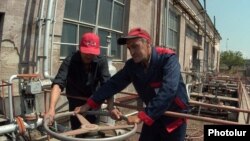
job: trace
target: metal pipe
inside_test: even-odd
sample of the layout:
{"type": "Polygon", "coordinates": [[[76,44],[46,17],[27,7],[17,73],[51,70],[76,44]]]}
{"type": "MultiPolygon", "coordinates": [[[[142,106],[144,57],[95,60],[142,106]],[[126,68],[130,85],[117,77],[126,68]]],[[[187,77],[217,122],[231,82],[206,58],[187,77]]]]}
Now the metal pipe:
{"type": "Polygon", "coordinates": [[[199,102],[192,100],[188,102],[191,103],[189,104],[204,106],[204,107],[215,108],[226,110],[237,112],[239,112],[250,113],[250,110],[242,109],[234,107],[226,106],[222,106],[210,104],[199,102]]]}
{"type": "Polygon", "coordinates": [[[49,73],[49,67],[48,69],[49,64],[48,60],[49,48],[48,50],[49,46],[49,39],[51,27],[52,13],[51,15],[52,11],[53,5],[54,0],[49,0],[48,2],[48,6],[47,15],[45,23],[46,26],[45,30],[44,45],[44,71],[43,73],[45,78],[51,78],[50,74],[49,73]]]}
{"type": "Polygon", "coordinates": [[[45,4],[44,0],[41,0],[41,4],[42,2],[39,15],[38,24],[38,29],[39,27],[38,31],[38,35],[37,39],[38,37],[37,44],[37,52],[36,50],[37,58],[36,70],[37,68],[36,73],[37,74],[39,74],[40,68],[40,58],[41,60],[40,56],[41,58],[40,53],[40,48],[41,48],[40,44],[42,29],[43,20],[44,6],[44,2],[45,4]]]}
{"type": "Polygon", "coordinates": [[[17,124],[13,123],[11,124],[0,126],[0,135],[8,133],[13,132],[18,129],[16,128],[18,127],[17,124]]]}
{"type": "Polygon", "coordinates": [[[235,122],[224,120],[218,119],[206,117],[202,117],[188,114],[174,112],[168,111],[164,113],[167,116],[182,118],[186,118],[196,120],[208,122],[213,123],[225,125],[244,125],[237,122],[235,122]]]}
{"type": "MultiPolygon", "coordinates": [[[[243,125],[237,122],[235,122],[224,120],[218,119],[207,117],[198,116],[189,114],[180,113],[168,111],[167,110],[164,114],[167,116],[174,117],[182,118],[186,118],[195,120],[208,122],[213,123],[227,125],[238,125],[236,124],[243,125]]],[[[123,108],[128,108],[136,110],[143,110],[143,108],[140,108],[136,106],[123,104],[121,103],[116,103],[115,101],[114,105],[116,106],[125,107],[123,108]]]]}
{"type": "Polygon", "coordinates": [[[50,56],[51,60],[50,67],[50,71],[52,74],[53,70],[53,62],[52,64],[53,60],[53,55],[54,51],[53,51],[54,37],[55,27],[54,29],[55,25],[55,21],[56,22],[55,18],[57,6],[58,4],[58,0],[56,0],[55,3],[55,8],[53,9],[54,11],[53,10],[53,15],[52,30],[51,45],[51,51],[50,56]]]}
{"type": "MultiPolygon", "coordinates": [[[[18,77],[16,76],[18,75],[12,75],[9,79],[9,83],[10,85],[8,87],[8,93],[9,105],[9,109],[10,123],[14,122],[14,119],[13,108],[14,110],[13,106],[12,93],[12,89],[13,85],[12,80],[13,80],[18,77]]],[[[12,134],[12,140],[15,141],[16,139],[15,133],[14,132],[10,133],[12,134]]]]}
{"type": "Polygon", "coordinates": [[[37,128],[37,127],[42,125],[43,123],[43,118],[38,118],[36,122],[29,124],[25,122],[24,123],[25,127],[28,129],[33,129],[37,128]]]}
{"type": "Polygon", "coordinates": [[[9,82],[10,86],[8,86],[8,91],[9,105],[9,111],[10,109],[9,114],[10,122],[13,122],[14,121],[13,108],[12,93],[12,85],[13,85],[12,81],[16,78],[17,78],[17,75],[13,75],[9,78],[9,82]]]}
{"type": "MultiPolygon", "coordinates": [[[[0,135],[16,131],[18,130],[18,125],[15,123],[11,123],[11,124],[0,126],[0,135]]],[[[38,118],[38,120],[36,122],[29,124],[25,122],[24,123],[26,129],[35,129],[37,127],[42,125],[43,121],[43,120],[42,118],[38,118]]]]}

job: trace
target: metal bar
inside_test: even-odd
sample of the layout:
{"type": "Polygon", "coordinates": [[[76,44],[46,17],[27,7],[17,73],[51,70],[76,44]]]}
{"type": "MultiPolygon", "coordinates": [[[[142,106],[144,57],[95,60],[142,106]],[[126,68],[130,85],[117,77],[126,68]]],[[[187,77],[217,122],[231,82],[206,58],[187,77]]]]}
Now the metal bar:
{"type": "Polygon", "coordinates": [[[168,111],[164,113],[167,116],[182,118],[186,118],[196,120],[208,122],[213,123],[227,125],[244,125],[237,122],[233,122],[231,121],[216,119],[207,117],[203,117],[187,114],[174,112],[168,111]]]}
{"type": "Polygon", "coordinates": [[[233,111],[240,112],[250,113],[250,110],[246,110],[244,109],[231,107],[227,106],[223,106],[211,104],[204,103],[191,100],[191,101],[188,102],[191,104],[198,105],[206,107],[215,108],[227,110],[233,111]]]}
{"type": "MultiPolygon", "coordinates": [[[[174,117],[182,118],[186,118],[195,120],[208,122],[213,123],[219,124],[230,125],[243,125],[237,122],[234,122],[230,121],[217,119],[213,118],[205,117],[197,116],[189,114],[180,113],[168,111],[167,110],[164,114],[164,115],[174,117]]],[[[128,108],[136,110],[143,110],[143,109],[136,106],[123,104],[121,103],[116,103],[115,101],[114,105],[126,108],[128,108]]]]}
{"type": "MultiPolygon", "coordinates": [[[[215,98],[216,95],[210,94],[208,94],[198,93],[193,92],[189,94],[192,96],[204,97],[211,98],[215,98]]],[[[239,101],[238,98],[227,97],[223,96],[217,96],[218,99],[222,100],[233,101],[238,102],[239,101]]]]}

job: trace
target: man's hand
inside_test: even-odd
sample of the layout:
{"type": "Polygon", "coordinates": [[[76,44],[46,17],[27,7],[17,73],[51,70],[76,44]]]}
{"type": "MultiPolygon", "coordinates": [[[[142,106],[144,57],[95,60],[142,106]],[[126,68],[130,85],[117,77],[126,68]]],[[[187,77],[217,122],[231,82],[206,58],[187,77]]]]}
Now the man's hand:
{"type": "Polygon", "coordinates": [[[140,118],[136,115],[132,116],[129,116],[128,119],[127,123],[130,124],[134,124],[134,123],[138,124],[142,122],[140,118]]]}
{"type": "Polygon", "coordinates": [[[49,111],[44,115],[44,119],[45,119],[49,118],[49,122],[48,125],[51,126],[54,122],[55,110],[51,109],[49,109],[49,111]]]}
{"type": "Polygon", "coordinates": [[[116,108],[112,108],[114,109],[110,110],[110,114],[111,118],[115,120],[119,120],[121,115],[123,114],[116,108]]]}
{"type": "Polygon", "coordinates": [[[89,110],[90,108],[91,107],[87,104],[84,104],[84,105],[77,107],[74,109],[74,113],[76,114],[83,113],[89,110]]]}

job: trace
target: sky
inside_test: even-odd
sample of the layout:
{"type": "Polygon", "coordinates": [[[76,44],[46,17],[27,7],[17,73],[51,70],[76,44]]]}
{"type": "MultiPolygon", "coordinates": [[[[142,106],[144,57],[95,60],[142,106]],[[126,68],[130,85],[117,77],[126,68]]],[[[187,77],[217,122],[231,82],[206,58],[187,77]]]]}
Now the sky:
{"type": "MultiPolygon", "coordinates": [[[[223,51],[230,50],[235,51],[239,51],[243,54],[243,58],[246,59],[250,59],[250,0],[206,0],[206,8],[207,12],[210,17],[211,21],[214,21],[214,15],[215,17],[215,25],[222,39],[220,42],[220,50],[223,51]]],[[[204,6],[204,0],[199,0],[202,5],[204,6]]]]}

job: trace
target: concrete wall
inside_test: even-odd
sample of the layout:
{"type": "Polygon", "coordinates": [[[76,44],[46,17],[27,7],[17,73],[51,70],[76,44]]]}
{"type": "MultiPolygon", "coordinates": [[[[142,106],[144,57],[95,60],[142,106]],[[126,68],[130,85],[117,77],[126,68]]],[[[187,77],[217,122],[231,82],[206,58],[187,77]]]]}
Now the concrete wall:
{"type": "Polygon", "coordinates": [[[35,30],[34,32],[35,24],[35,18],[37,3],[33,1],[19,0],[21,1],[9,0],[0,2],[1,7],[0,8],[1,13],[4,13],[3,27],[2,36],[0,56],[1,56],[1,79],[8,79],[11,75],[20,73],[21,71],[25,72],[29,71],[28,65],[31,63],[34,58],[33,52],[34,48],[34,38],[35,30]]]}

